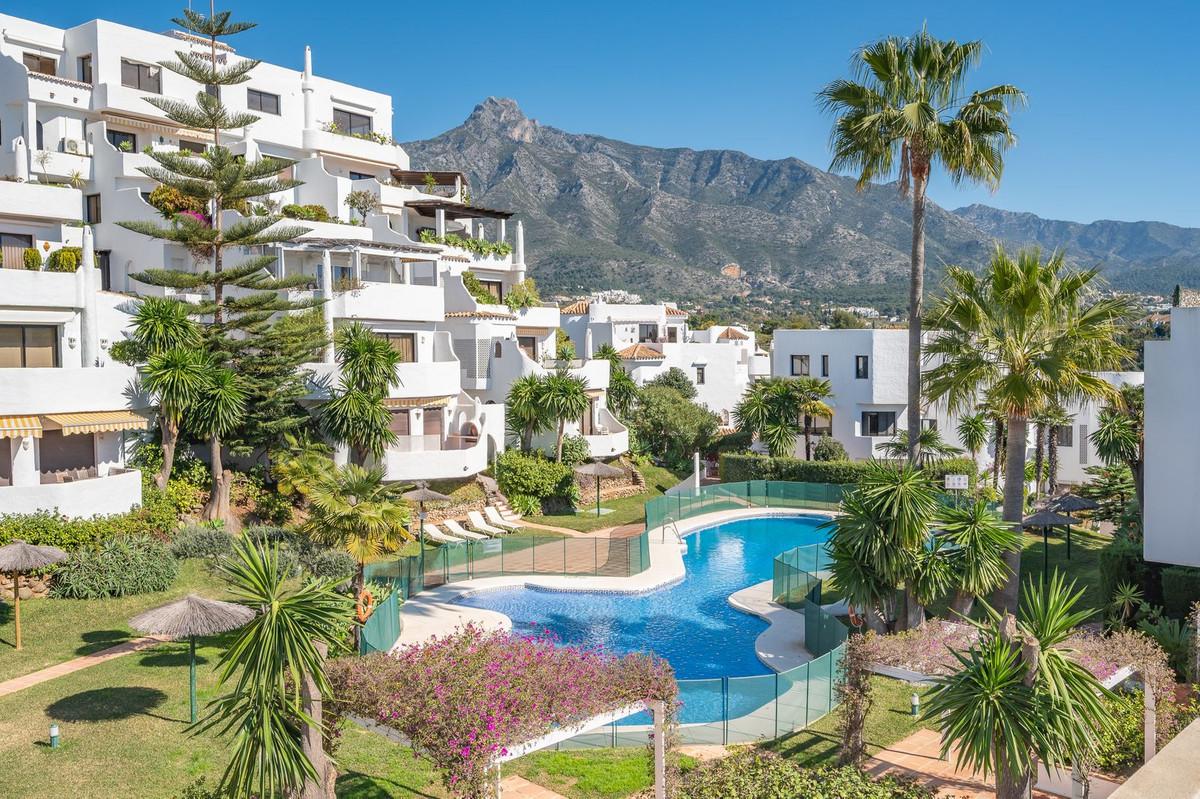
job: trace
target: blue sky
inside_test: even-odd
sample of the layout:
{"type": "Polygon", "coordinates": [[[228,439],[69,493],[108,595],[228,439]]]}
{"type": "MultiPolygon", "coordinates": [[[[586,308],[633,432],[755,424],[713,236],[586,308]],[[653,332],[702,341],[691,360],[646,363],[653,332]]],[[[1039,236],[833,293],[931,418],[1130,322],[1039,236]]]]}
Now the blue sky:
{"type": "MultiPolygon", "coordinates": [[[[853,48],[882,35],[911,32],[925,22],[938,37],[982,38],[989,49],[972,83],[1014,82],[1028,92],[1031,104],[1013,120],[1021,141],[1009,157],[1003,184],[997,193],[935,181],[930,194],[948,208],[975,202],[1079,221],[1152,219],[1200,227],[1200,161],[1195,144],[1200,128],[1200,91],[1194,57],[1200,3],[1172,2],[860,2],[854,3],[566,2],[312,3],[265,0],[236,3],[237,15],[258,21],[261,27],[236,38],[238,51],[300,69],[304,43],[313,45],[316,72],[393,95],[398,139],[426,138],[459,123],[487,95],[514,97],[529,116],[556,127],[652,145],[737,149],[762,158],[793,156],[827,168],[829,119],[817,109],[813,96],[826,81],[844,74],[853,48]]],[[[75,0],[38,4],[0,0],[0,10],[65,27],[96,16],[98,5],[75,0]]],[[[171,0],[128,0],[103,7],[105,17],[150,29],[166,29],[178,6],[171,0]]]]}

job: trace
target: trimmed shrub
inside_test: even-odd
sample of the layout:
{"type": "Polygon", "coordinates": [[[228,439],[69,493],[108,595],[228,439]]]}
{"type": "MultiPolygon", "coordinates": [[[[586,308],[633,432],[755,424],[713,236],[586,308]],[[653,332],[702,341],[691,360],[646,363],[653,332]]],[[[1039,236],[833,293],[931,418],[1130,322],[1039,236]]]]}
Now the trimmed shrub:
{"type": "MultiPolygon", "coordinates": [[[[810,461],[788,457],[773,458],[769,456],[752,453],[725,453],[720,456],[720,474],[722,482],[736,482],[750,480],[769,480],[837,484],[857,483],[869,465],[870,461],[835,460],[831,461],[814,460],[810,461]]],[[[968,458],[951,458],[928,464],[925,469],[939,486],[946,474],[969,474],[973,487],[977,474],[977,466],[968,458]]]]}
{"type": "Polygon", "coordinates": [[[307,221],[322,222],[331,221],[331,217],[328,211],[324,206],[317,204],[285,204],[281,210],[281,214],[285,217],[307,221]]]}
{"type": "Polygon", "coordinates": [[[1132,770],[1141,764],[1144,754],[1144,718],[1143,695],[1140,690],[1127,693],[1119,693],[1110,698],[1103,700],[1107,716],[1113,722],[1110,727],[1100,731],[1095,761],[1095,765],[1107,773],[1117,774],[1132,770]]]}
{"type": "Polygon", "coordinates": [[[1181,566],[1170,566],[1163,569],[1161,575],[1164,613],[1170,617],[1180,619],[1186,618],[1193,603],[1200,601],[1200,569],[1181,566]]]}
{"type": "Polygon", "coordinates": [[[587,460],[591,455],[590,446],[585,438],[580,435],[565,435],[563,441],[562,464],[573,467],[587,460]]]}
{"type": "Polygon", "coordinates": [[[0,514],[0,547],[18,539],[37,545],[49,545],[70,551],[81,547],[97,545],[111,539],[126,536],[148,536],[167,541],[178,524],[180,514],[191,509],[185,505],[190,499],[190,491],[181,497],[170,483],[167,492],[159,492],[146,482],[143,487],[143,506],[128,513],[93,517],[89,519],[70,519],[49,511],[41,511],[31,514],[0,514]]]}
{"type": "Polygon", "coordinates": [[[541,513],[541,500],[536,497],[522,494],[512,494],[507,496],[510,507],[517,513],[523,516],[532,515],[537,515],[541,513]]]}
{"type": "Polygon", "coordinates": [[[332,579],[345,580],[351,578],[355,573],[357,566],[355,559],[347,551],[321,548],[312,550],[301,556],[300,561],[304,568],[314,577],[320,579],[332,579]]]}
{"type": "Polygon", "coordinates": [[[525,455],[516,450],[508,450],[497,459],[497,479],[501,492],[509,498],[518,495],[542,501],[557,498],[573,501],[579,495],[572,467],[546,458],[539,453],[525,455]]]}
{"type": "Polygon", "coordinates": [[[133,595],[167,590],[177,576],[178,564],[164,543],[145,536],[112,539],[95,548],[80,548],[54,569],[53,595],[62,598],[92,599],[133,595]]]}
{"type": "Polygon", "coordinates": [[[38,271],[42,269],[43,260],[40,252],[35,248],[24,248],[23,257],[23,265],[26,270],[34,271],[38,271]]]}
{"type": "Polygon", "coordinates": [[[171,552],[178,559],[195,558],[204,558],[215,559],[231,553],[233,540],[224,530],[219,527],[208,525],[193,525],[185,528],[179,532],[171,544],[171,552]]]}
{"type": "Polygon", "coordinates": [[[828,435],[821,435],[813,446],[813,460],[823,462],[844,461],[849,459],[848,454],[843,444],[836,439],[828,435]]]}
{"type": "Polygon", "coordinates": [[[63,247],[50,253],[46,263],[46,270],[54,272],[65,272],[74,273],[81,264],[82,249],[77,247],[63,247]]]}
{"type": "Polygon", "coordinates": [[[859,799],[929,799],[935,792],[902,778],[886,777],[877,779],[853,766],[834,768],[803,768],[794,763],[759,749],[748,748],[718,760],[701,764],[683,776],[680,794],[691,799],[780,799],[798,797],[809,799],[840,799],[844,797],[859,799]]]}
{"type": "Polygon", "coordinates": [[[244,534],[257,544],[262,545],[285,545],[294,543],[298,537],[294,531],[284,527],[261,525],[253,525],[246,528],[244,534]]]}

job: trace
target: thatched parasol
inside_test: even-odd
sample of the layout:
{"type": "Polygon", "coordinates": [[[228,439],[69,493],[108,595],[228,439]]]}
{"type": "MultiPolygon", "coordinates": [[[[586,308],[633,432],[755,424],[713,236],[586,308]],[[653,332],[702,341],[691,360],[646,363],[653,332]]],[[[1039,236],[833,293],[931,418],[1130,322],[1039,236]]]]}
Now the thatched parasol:
{"type": "Polygon", "coordinates": [[[582,476],[594,476],[596,487],[596,515],[600,516],[600,479],[620,476],[624,474],[623,470],[598,461],[578,465],[574,468],[574,472],[582,476]]]}
{"type": "Polygon", "coordinates": [[[256,612],[245,606],[190,594],[182,599],[147,611],[131,619],[129,623],[132,628],[143,633],[188,639],[190,660],[189,667],[191,722],[196,722],[197,716],[195,657],[197,637],[214,635],[241,627],[254,618],[256,612]]]}
{"type": "Polygon", "coordinates": [[[409,501],[418,503],[419,533],[419,566],[421,578],[421,586],[424,587],[425,544],[424,533],[424,522],[426,517],[424,502],[452,501],[450,497],[430,489],[427,481],[417,481],[415,489],[402,493],[402,498],[409,501]]]}
{"type": "Polygon", "coordinates": [[[12,543],[0,548],[0,572],[8,572],[12,574],[15,629],[15,649],[22,650],[22,637],[20,611],[20,574],[44,568],[64,560],[69,556],[62,550],[51,546],[37,546],[29,544],[22,540],[16,540],[12,543]]]}
{"type": "MultiPolygon", "coordinates": [[[[1068,493],[1048,503],[1047,507],[1052,510],[1065,513],[1069,518],[1075,512],[1095,510],[1100,507],[1099,503],[1091,499],[1068,493]]],[[[1067,558],[1070,559],[1071,551],[1070,527],[1068,527],[1067,542],[1067,558]]]]}
{"type": "Polygon", "coordinates": [[[1043,535],[1044,563],[1044,578],[1048,573],[1048,534],[1049,528],[1057,526],[1065,526],[1067,531],[1066,536],[1067,540],[1068,558],[1069,560],[1071,530],[1074,520],[1070,517],[1048,509],[1043,509],[1023,519],[1022,524],[1023,528],[1041,528],[1043,535]]]}

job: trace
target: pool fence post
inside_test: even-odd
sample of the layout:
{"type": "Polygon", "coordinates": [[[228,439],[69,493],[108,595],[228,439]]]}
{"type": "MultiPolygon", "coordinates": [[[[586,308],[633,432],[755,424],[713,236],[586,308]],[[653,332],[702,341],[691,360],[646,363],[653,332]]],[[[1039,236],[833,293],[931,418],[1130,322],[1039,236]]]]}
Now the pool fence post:
{"type": "Polygon", "coordinates": [[[811,660],[808,665],[809,667],[806,671],[806,677],[805,684],[806,688],[805,692],[806,696],[805,703],[804,728],[809,727],[809,712],[811,692],[811,680],[812,676],[811,671],[811,660]]]}
{"type": "Polygon", "coordinates": [[[729,677],[722,677],[722,706],[723,736],[722,745],[728,745],[729,705],[729,677]]]}
{"type": "Polygon", "coordinates": [[[774,709],[774,716],[773,737],[776,738],[779,736],[779,700],[780,696],[779,689],[779,674],[777,671],[774,676],[774,692],[775,696],[774,709]]]}
{"type": "Polygon", "coordinates": [[[654,792],[655,799],[666,799],[666,770],[665,766],[666,750],[665,702],[657,701],[652,704],[654,747],[654,792]]]}

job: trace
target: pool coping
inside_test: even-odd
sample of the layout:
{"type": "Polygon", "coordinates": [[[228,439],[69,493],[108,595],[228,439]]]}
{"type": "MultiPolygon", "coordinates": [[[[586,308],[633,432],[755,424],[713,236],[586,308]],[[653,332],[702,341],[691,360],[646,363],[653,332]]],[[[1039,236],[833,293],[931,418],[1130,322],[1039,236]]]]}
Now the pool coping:
{"type": "MultiPolygon", "coordinates": [[[[420,643],[470,624],[489,629],[511,631],[513,622],[507,615],[494,611],[457,604],[457,599],[482,592],[521,587],[545,591],[601,592],[614,593],[647,593],[680,581],[686,576],[680,543],[668,535],[664,525],[648,531],[650,566],[639,574],[626,577],[606,576],[558,576],[512,575],[472,579],[443,585],[418,594],[402,604],[400,609],[401,633],[391,649],[420,643]]],[[[690,518],[674,525],[681,538],[697,531],[728,521],[765,517],[832,516],[834,511],[796,508],[741,508],[719,511],[690,518]]],[[[755,640],[756,654],[769,667],[779,671],[763,656],[785,662],[796,655],[788,644],[787,636],[794,633],[794,625],[773,612],[771,618],[763,617],[770,626],[755,640]],[[777,633],[770,632],[779,623],[777,633]]],[[[727,599],[736,609],[760,616],[755,610],[745,610],[732,602],[733,598],[749,589],[741,589],[727,599]]],[[[802,628],[804,616],[776,605],[782,611],[799,618],[802,628]]],[[[747,606],[760,607],[752,600],[747,606]]]]}

